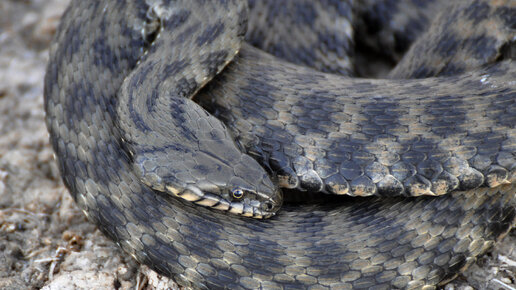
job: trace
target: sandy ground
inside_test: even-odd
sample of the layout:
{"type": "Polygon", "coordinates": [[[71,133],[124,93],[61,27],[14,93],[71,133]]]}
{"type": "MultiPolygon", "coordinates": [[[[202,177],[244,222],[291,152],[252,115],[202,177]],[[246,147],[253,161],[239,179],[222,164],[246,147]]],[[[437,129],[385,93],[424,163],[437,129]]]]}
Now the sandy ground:
{"type": "MultiPolygon", "coordinates": [[[[112,242],[107,239],[88,221],[76,206],[61,182],[49,143],[44,121],[43,100],[43,80],[49,43],[68,0],[1,0],[0,5],[0,289],[74,289],[78,288],[101,289],[163,288],[174,286],[159,280],[155,273],[139,266],[132,258],[125,254],[112,242]]],[[[516,289],[516,231],[514,231],[489,254],[482,258],[467,272],[452,283],[446,285],[444,289],[516,289]]]]}

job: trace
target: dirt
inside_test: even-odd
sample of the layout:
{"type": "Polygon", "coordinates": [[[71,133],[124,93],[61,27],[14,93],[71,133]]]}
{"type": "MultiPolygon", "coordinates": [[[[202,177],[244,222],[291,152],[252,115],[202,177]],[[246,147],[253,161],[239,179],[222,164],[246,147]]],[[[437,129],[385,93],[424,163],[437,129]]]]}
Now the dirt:
{"type": "MultiPolygon", "coordinates": [[[[48,47],[68,0],[2,0],[0,4],[0,289],[92,289],[175,288],[173,284],[145,267],[141,267],[130,256],[125,254],[112,242],[103,236],[84,216],[74,203],[61,181],[49,142],[44,120],[43,101],[43,80],[48,54],[48,47]]],[[[516,231],[512,230],[502,243],[498,243],[494,251],[483,257],[464,274],[443,288],[448,289],[516,289],[516,231]]]]}

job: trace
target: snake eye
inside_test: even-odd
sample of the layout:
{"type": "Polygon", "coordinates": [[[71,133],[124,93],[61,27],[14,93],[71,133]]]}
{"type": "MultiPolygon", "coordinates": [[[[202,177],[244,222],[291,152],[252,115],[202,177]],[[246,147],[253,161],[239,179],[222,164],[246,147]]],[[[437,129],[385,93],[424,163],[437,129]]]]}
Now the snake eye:
{"type": "Polygon", "coordinates": [[[239,199],[243,197],[244,193],[245,192],[241,189],[234,189],[232,192],[232,196],[237,199],[239,199]]]}

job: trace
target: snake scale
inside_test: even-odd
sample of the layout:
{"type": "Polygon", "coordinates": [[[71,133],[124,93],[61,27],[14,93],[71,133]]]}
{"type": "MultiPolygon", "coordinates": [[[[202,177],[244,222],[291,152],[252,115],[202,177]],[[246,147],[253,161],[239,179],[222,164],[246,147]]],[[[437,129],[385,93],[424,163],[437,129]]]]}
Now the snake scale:
{"type": "MultiPolygon", "coordinates": [[[[242,42],[249,22],[249,43],[259,40],[271,22],[267,15],[286,11],[273,6],[266,14],[252,14],[271,1],[243,1],[233,0],[111,1],[75,0],[66,11],[51,48],[44,93],[47,126],[64,183],[87,217],[137,260],[182,285],[197,288],[375,288],[431,288],[451,280],[509,231],[516,221],[516,66],[511,59],[516,26],[516,9],[514,1],[463,1],[437,18],[435,29],[424,38],[436,41],[432,51],[417,40],[387,79],[356,79],[319,72],[277,59],[242,42]],[[336,197],[329,203],[282,205],[278,186],[336,197]],[[437,54],[443,61],[439,63],[419,56],[423,50],[428,55],[437,54]],[[469,30],[455,19],[486,29],[469,30]],[[187,97],[194,97],[213,114],[207,113],[187,97]],[[267,19],[261,29],[250,24],[267,19]],[[466,44],[476,44],[469,53],[466,44]],[[251,216],[269,219],[252,219],[238,215],[251,216]],[[364,196],[351,199],[341,195],[364,196]]],[[[318,50],[298,47],[299,58],[287,59],[327,72],[350,74],[353,61],[346,58],[353,41],[318,33],[318,50]]],[[[302,15],[298,24],[323,25],[325,20],[314,21],[311,1],[287,2],[302,15]]],[[[334,8],[332,16],[348,18],[353,2],[324,0],[320,6],[334,8]]],[[[270,37],[279,42],[264,44],[262,48],[282,56],[287,46],[282,37],[270,37]]],[[[362,1],[378,9],[381,1],[362,1]]]]}

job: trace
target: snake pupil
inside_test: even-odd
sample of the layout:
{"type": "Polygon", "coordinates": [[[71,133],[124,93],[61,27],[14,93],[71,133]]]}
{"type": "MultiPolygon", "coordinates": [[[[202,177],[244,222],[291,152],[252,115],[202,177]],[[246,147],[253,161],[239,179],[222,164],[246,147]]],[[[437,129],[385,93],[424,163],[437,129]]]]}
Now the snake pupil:
{"type": "Polygon", "coordinates": [[[243,190],[240,189],[236,189],[232,191],[232,194],[234,198],[238,199],[242,198],[244,194],[243,190]]]}

